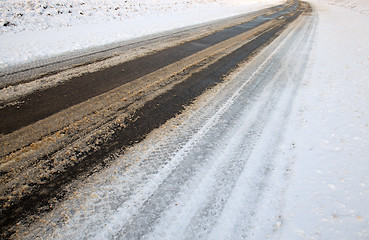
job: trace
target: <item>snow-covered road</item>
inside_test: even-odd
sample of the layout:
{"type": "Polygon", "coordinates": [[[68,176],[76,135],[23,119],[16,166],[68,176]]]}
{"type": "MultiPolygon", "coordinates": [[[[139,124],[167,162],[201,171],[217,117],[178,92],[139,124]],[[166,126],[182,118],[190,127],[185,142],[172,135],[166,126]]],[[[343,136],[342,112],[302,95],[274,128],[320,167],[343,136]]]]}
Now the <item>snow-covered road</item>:
{"type": "MultiPolygon", "coordinates": [[[[248,62],[271,41],[276,38],[302,14],[308,14],[312,11],[307,4],[301,4],[296,1],[291,1],[286,4],[255,13],[246,14],[219,24],[214,32],[207,32],[205,36],[201,33],[193,39],[132,60],[127,60],[102,70],[65,79],[65,75],[56,74],[61,81],[54,86],[41,85],[43,89],[15,99],[10,99],[0,111],[3,117],[0,127],[3,134],[0,138],[1,174],[0,180],[1,224],[4,236],[10,236],[20,226],[25,225],[47,209],[52,210],[56,204],[73,191],[66,186],[74,180],[79,179],[114,161],[110,156],[122,151],[127,147],[144,139],[149,133],[180,113],[205,91],[219,83],[242,63],[248,62]]],[[[21,83],[15,86],[27,87],[29,83],[21,83]]],[[[214,24],[210,24],[205,30],[211,29],[214,24]]],[[[41,79],[41,83],[47,83],[46,79],[41,79]]],[[[173,34],[167,38],[172,39],[173,34]]]]}
{"type": "Polygon", "coordinates": [[[223,82],[208,90],[180,114],[149,134],[143,141],[127,149],[121,154],[111,157],[117,160],[101,171],[93,173],[84,182],[74,182],[67,186],[74,191],[63,202],[28,225],[19,225],[18,232],[11,237],[22,239],[299,239],[369,239],[369,115],[369,42],[369,20],[366,1],[310,0],[314,10],[313,14],[302,16],[251,61],[243,65],[223,82]]]}
{"type": "Polygon", "coordinates": [[[24,235],[25,239],[39,237],[47,239],[83,238],[90,239],[207,239],[262,239],[279,236],[284,220],[283,214],[285,195],[291,174],[292,160],[275,159],[285,130],[287,121],[303,76],[312,45],[316,24],[316,16],[306,15],[298,20],[274,42],[260,53],[253,61],[232,74],[227,81],[209,90],[183,113],[152,132],[144,141],[130,148],[109,168],[93,175],[86,182],[78,184],[78,190],[60,206],[24,232],[19,232],[20,236],[30,231],[30,235],[24,235]]]}

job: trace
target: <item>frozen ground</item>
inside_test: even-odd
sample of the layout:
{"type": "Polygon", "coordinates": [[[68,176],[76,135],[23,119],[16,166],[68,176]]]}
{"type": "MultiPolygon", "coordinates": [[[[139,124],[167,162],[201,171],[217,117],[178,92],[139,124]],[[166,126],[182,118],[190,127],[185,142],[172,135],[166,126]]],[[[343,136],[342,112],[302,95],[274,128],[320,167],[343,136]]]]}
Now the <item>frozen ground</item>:
{"type": "Polygon", "coordinates": [[[0,69],[17,64],[66,52],[122,41],[160,32],[228,17],[263,8],[283,2],[285,0],[234,0],[230,1],[224,0],[163,0],[159,1],[151,0],[82,0],[64,1],[54,0],[48,1],[44,0],[32,1],[18,0],[12,1],[0,0],[0,69]]]}

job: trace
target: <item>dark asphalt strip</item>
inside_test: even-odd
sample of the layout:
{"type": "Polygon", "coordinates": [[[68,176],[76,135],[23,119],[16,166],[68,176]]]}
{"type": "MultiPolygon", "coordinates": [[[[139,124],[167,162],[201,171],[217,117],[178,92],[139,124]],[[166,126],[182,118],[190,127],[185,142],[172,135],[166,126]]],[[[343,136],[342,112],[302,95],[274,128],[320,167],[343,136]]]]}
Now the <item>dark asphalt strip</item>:
{"type": "Polygon", "coordinates": [[[186,80],[176,85],[170,90],[147,103],[140,109],[135,112],[134,121],[130,122],[126,122],[126,127],[117,127],[111,139],[100,144],[97,149],[80,156],[83,160],[65,170],[63,173],[55,174],[51,181],[46,182],[37,186],[31,194],[23,197],[12,205],[1,212],[0,219],[1,229],[3,238],[9,238],[13,233],[12,226],[19,221],[30,215],[37,215],[43,212],[52,210],[51,200],[56,199],[61,200],[64,196],[62,189],[67,184],[82,175],[90,173],[93,169],[103,167],[107,158],[111,154],[144,139],[147,134],[181,112],[185,106],[191,104],[195,99],[207,89],[214,86],[223,80],[223,77],[235,68],[242,62],[248,59],[254,55],[279,35],[287,25],[299,16],[302,12],[297,12],[292,16],[284,20],[285,24],[276,26],[262,34],[247,44],[221,59],[202,71],[194,74],[186,80]]]}
{"type": "Polygon", "coordinates": [[[0,134],[7,134],[52,115],[65,109],[89,99],[93,97],[107,92],[113,89],[157,70],[161,68],[209,47],[243,33],[260,25],[272,19],[275,19],[290,11],[295,10],[298,4],[296,3],[291,6],[270,15],[263,14],[250,21],[215,33],[206,37],[191,41],[175,47],[169,48],[159,52],[130,61],[101,71],[88,74],[73,79],[60,85],[42,91],[38,91],[17,100],[19,104],[5,107],[0,110],[0,134]]]}

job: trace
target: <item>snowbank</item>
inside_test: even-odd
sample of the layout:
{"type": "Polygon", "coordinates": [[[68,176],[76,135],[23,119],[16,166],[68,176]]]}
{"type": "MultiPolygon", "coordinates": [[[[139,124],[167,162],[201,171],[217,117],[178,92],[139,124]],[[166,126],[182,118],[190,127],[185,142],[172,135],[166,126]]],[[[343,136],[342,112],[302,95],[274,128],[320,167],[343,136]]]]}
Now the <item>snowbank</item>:
{"type": "Polygon", "coordinates": [[[232,16],[278,4],[285,0],[229,0],[163,0],[159,1],[153,0],[48,0],[27,1],[21,0],[14,1],[0,1],[0,53],[0,69],[13,65],[66,52],[117,42],[200,23],[232,16]]]}

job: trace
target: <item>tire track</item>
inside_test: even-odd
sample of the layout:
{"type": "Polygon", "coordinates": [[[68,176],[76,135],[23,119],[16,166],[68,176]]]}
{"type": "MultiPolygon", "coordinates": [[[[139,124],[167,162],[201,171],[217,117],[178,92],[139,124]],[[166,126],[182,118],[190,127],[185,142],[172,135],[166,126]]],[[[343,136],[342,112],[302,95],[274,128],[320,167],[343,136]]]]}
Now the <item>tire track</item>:
{"type": "Polygon", "coordinates": [[[308,58],[295,58],[296,49],[301,47],[307,38],[301,33],[310,33],[310,28],[301,26],[312,24],[303,17],[293,29],[289,39],[281,45],[281,40],[277,40],[258,55],[255,59],[255,65],[249,66],[234,78],[211,89],[185,112],[153,132],[141,143],[133,147],[119,158],[120,162],[89,180],[78,192],[78,196],[72,197],[53,213],[49,215],[30,231],[35,234],[25,238],[41,237],[55,239],[74,237],[86,237],[90,239],[173,239],[173,237],[184,239],[209,238],[219,237],[218,233],[224,232],[225,240],[240,237],[251,238],[252,225],[257,223],[254,218],[258,213],[258,207],[269,184],[269,177],[275,167],[272,157],[283,131],[283,125],[304,69],[304,62],[308,58]],[[142,159],[129,165],[122,166],[136,157],[142,159]],[[60,222],[60,227],[51,227],[53,222],[60,222]],[[56,217],[66,213],[66,217],[56,217]],[[229,216],[231,212],[236,218],[229,216]]]}
{"type": "MultiPolygon", "coordinates": [[[[15,222],[28,225],[41,212],[49,211],[69,192],[65,188],[69,184],[80,177],[100,169],[111,160],[108,156],[144,139],[152,130],[159,127],[167,121],[183,111],[185,106],[190,105],[196,97],[223,81],[223,77],[233,70],[242,62],[252,57],[275,38],[286,28],[287,24],[297,18],[305,8],[293,11],[295,6],[285,11],[282,15],[278,15],[278,22],[269,22],[274,26],[267,30],[264,29],[247,41],[233,47],[226,47],[227,51],[221,52],[214,58],[210,57],[200,60],[194,65],[173,73],[169,73],[166,81],[159,81],[154,84],[158,92],[150,95],[150,91],[141,91],[142,85],[134,81],[128,84],[137,84],[137,90],[133,95],[122,93],[128,97],[124,101],[118,93],[122,89],[116,88],[117,94],[99,95],[100,101],[106,96],[114,105],[106,106],[100,111],[93,110],[94,114],[83,115],[83,122],[73,125],[64,124],[65,129],[53,131],[46,130],[52,133],[55,138],[51,138],[47,134],[38,144],[33,143],[2,158],[1,173],[3,183],[8,183],[1,186],[2,195],[1,200],[2,204],[1,221],[3,236],[11,236],[16,230],[15,222]],[[12,172],[10,164],[19,164],[18,172],[12,172]],[[81,129],[85,132],[77,137],[81,129]],[[23,158],[26,154],[30,154],[27,159],[23,158]],[[52,145],[56,145],[54,149],[50,150],[52,145]],[[114,96],[118,100],[114,102],[114,96]],[[20,159],[13,157],[18,155],[20,159]]],[[[233,38],[240,42],[238,34],[233,38]]],[[[96,104],[91,98],[89,103],[96,104]]],[[[148,232],[141,232],[142,237],[148,232]]],[[[140,80],[143,81],[149,74],[140,80]]],[[[34,132],[29,132],[32,136],[34,132]]],[[[75,108],[71,113],[75,112],[75,108]]],[[[89,109],[84,114],[88,113],[89,109]]]]}

